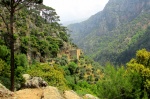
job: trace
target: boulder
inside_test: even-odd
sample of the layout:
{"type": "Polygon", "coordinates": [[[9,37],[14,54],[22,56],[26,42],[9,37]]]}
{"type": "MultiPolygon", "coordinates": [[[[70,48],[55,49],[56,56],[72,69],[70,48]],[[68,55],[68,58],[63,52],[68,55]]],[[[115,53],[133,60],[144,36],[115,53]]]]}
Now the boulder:
{"type": "Polygon", "coordinates": [[[72,90],[68,91],[65,91],[64,94],[65,99],[84,99],[80,97],[76,94],[78,93],[76,93],[72,90]]]}
{"type": "Polygon", "coordinates": [[[48,85],[46,81],[45,81],[40,77],[32,77],[28,74],[24,74],[23,77],[25,79],[25,83],[23,84],[23,88],[33,88],[46,87],[48,85]]]}
{"type": "MultiPolygon", "coordinates": [[[[59,92],[59,91],[56,87],[48,86],[45,88],[44,87],[43,95],[41,99],[64,99],[59,92]]],[[[70,99],[71,99],[71,98],[70,97],[70,99]]]]}
{"type": "Polygon", "coordinates": [[[22,75],[25,80],[26,81],[31,79],[31,76],[28,74],[24,74],[22,75]]]}
{"type": "Polygon", "coordinates": [[[0,83],[0,99],[12,99],[13,96],[13,92],[10,91],[4,86],[0,83]]]}

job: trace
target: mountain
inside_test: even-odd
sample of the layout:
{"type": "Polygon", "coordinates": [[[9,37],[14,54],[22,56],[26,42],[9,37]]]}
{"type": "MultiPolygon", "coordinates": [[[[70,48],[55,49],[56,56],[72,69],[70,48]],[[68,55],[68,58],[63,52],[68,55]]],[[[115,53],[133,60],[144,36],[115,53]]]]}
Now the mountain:
{"type": "MultiPolygon", "coordinates": [[[[150,24],[150,0],[109,0],[103,11],[101,11],[92,16],[87,20],[80,23],[77,23],[69,25],[68,27],[71,32],[71,37],[73,38],[73,42],[83,49],[85,53],[93,58],[97,61],[102,64],[106,63],[108,61],[119,64],[127,62],[131,58],[125,60],[128,60],[126,61],[119,61],[124,59],[125,58],[119,59],[125,51],[129,50],[129,55],[131,54],[129,48],[135,45],[136,47],[141,36],[144,40],[146,36],[144,36],[150,24]]],[[[150,40],[148,38],[144,47],[143,45],[142,48],[147,48],[149,51],[150,49],[146,44],[149,44],[150,40]]],[[[130,56],[134,56],[133,54],[130,56]]]]}

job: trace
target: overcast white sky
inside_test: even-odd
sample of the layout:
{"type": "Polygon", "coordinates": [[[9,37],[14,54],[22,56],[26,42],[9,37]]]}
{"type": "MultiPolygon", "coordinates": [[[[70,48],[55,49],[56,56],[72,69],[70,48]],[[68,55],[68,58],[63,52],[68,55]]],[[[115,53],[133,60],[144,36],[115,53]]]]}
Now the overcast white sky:
{"type": "Polygon", "coordinates": [[[102,10],[108,1],[109,0],[44,0],[44,4],[51,7],[55,9],[57,13],[60,17],[61,23],[63,23],[71,21],[76,21],[88,18],[92,15],[93,15],[102,10]]]}

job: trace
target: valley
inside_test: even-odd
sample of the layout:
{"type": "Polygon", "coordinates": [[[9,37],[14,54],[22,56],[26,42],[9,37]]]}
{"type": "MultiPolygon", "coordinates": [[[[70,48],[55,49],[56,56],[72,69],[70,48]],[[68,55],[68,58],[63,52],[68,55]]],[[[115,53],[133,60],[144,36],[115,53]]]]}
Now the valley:
{"type": "Polygon", "coordinates": [[[55,99],[127,99],[150,99],[150,0],[109,0],[104,9],[93,15],[88,19],[81,22],[68,25],[67,27],[60,24],[60,18],[54,8],[44,5],[42,0],[29,1],[27,0],[18,0],[16,1],[12,0],[8,1],[0,0],[0,98],[3,99],[55,99]]]}

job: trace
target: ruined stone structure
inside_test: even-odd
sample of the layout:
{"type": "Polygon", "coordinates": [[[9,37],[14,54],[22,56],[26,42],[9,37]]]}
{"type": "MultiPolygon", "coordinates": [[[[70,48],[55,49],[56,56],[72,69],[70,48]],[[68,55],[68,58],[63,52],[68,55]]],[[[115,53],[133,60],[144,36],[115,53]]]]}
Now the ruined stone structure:
{"type": "Polygon", "coordinates": [[[74,58],[77,58],[75,59],[79,60],[79,58],[82,53],[81,49],[73,49],[68,52],[70,52],[69,55],[68,59],[70,59],[70,60],[74,58]]]}

